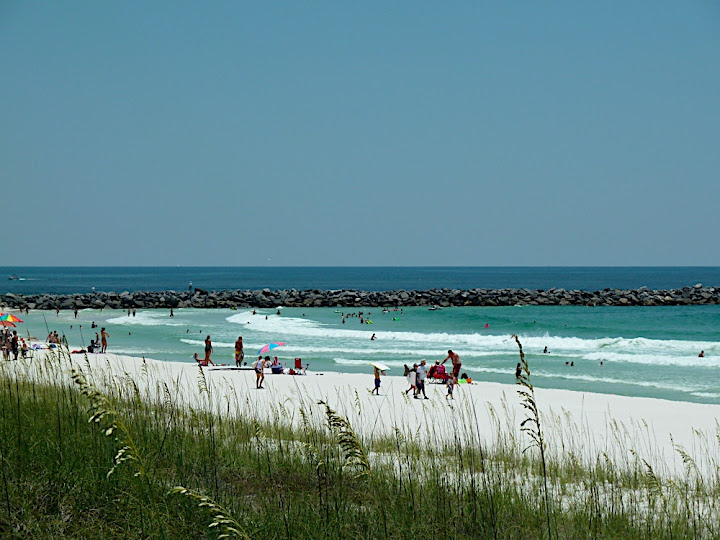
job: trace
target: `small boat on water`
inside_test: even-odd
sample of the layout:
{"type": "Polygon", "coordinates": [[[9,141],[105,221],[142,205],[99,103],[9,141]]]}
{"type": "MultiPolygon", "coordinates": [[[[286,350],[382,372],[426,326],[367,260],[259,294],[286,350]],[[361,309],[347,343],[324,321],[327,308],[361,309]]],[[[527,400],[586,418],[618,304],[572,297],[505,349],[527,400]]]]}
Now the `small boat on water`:
{"type": "Polygon", "coordinates": [[[20,277],[18,275],[14,274],[15,275],[11,275],[7,278],[10,280],[20,280],[20,277]]]}
{"type": "Polygon", "coordinates": [[[433,311],[440,310],[443,308],[437,305],[433,305],[432,307],[428,308],[429,311],[433,311]]]}

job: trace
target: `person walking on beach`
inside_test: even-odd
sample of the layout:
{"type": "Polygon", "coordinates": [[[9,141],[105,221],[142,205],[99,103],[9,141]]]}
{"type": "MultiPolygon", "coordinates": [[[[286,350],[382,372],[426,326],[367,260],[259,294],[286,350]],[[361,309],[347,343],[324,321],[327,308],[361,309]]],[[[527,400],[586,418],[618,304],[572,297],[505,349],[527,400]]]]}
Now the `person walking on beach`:
{"type": "Polygon", "coordinates": [[[240,367],[244,358],[243,343],[243,339],[240,335],[235,343],[235,361],[236,367],[240,367]]]}
{"type": "Polygon", "coordinates": [[[416,387],[415,398],[419,399],[421,392],[425,400],[426,399],[430,399],[426,396],[425,389],[425,381],[427,377],[427,373],[426,360],[422,359],[420,364],[416,370],[416,387]]]}
{"type": "Polygon", "coordinates": [[[459,376],[462,364],[459,355],[451,350],[448,350],[448,356],[440,363],[443,364],[450,358],[453,366],[453,376],[456,381],[459,376]]]}
{"type": "MultiPolygon", "coordinates": [[[[416,393],[416,373],[415,369],[410,369],[405,363],[404,368],[404,375],[408,381],[409,387],[404,393],[407,395],[412,389],[414,396],[416,393]]],[[[417,367],[416,365],[413,367],[417,367]]]]}
{"type": "Polygon", "coordinates": [[[210,334],[209,336],[208,334],[205,340],[205,361],[208,362],[210,361],[210,355],[212,354],[213,350],[210,334]]]}
{"type": "Polygon", "coordinates": [[[522,368],[521,363],[517,363],[515,374],[516,379],[520,380],[522,373],[522,368]]]}
{"type": "Polygon", "coordinates": [[[371,392],[371,394],[374,394],[379,396],[379,391],[381,382],[380,378],[382,373],[380,369],[373,365],[374,369],[374,388],[371,392]]]}
{"type": "Polygon", "coordinates": [[[102,326],[100,335],[101,337],[101,353],[106,353],[107,345],[107,339],[110,335],[106,332],[104,326],[103,328],[102,326]]]}

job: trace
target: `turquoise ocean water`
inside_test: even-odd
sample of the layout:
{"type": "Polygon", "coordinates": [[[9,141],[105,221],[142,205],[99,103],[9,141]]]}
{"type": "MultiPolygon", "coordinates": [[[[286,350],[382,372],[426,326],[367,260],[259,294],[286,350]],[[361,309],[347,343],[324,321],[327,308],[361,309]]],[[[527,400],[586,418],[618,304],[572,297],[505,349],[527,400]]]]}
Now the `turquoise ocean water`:
{"type": "Polygon", "coordinates": [[[363,308],[364,314],[373,324],[361,324],[359,318],[343,318],[334,308],[289,308],[257,310],[256,316],[249,309],[177,309],[172,319],[167,310],[138,310],[135,318],[122,311],[81,310],[76,320],[71,312],[32,312],[25,317],[25,324],[19,325],[22,333],[44,338],[48,329],[65,333],[71,345],[87,344],[96,332],[89,327],[93,321],[109,331],[109,352],[191,363],[194,351],[202,355],[204,337],[210,334],[215,348],[214,361],[233,364],[233,344],[238,336],[243,335],[248,362],[263,344],[279,340],[288,343],[274,353],[289,364],[298,356],[314,370],[370,373],[369,362],[380,360],[392,367],[391,374],[402,374],[402,366],[426,359],[431,362],[444,358],[449,348],[460,354],[467,375],[479,380],[512,383],[519,350],[509,335],[519,334],[531,366],[534,385],[543,387],[720,404],[720,306],[632,307],[525,306],[521,307],[455,307],[434,311],[417,307],[383,313],[381,308],[363,308]],[[704,349],[705,359],[697,356],[704,349]]]}
{"type": "MultiPolygon", "coordinates": [[[[368,361],[381,360],[391,366],[394,373],[402,374],[402,364],[444,358],[448,348],[459,352],[466,373],[480,380],[512,383],[519,354],[510,334],[521,336],[536,386],[720,404],[720,306],[634,307],[543,307],[447,308],[437,311],[416,307],[383,314],[380,308],[368,308],[373,325],[361,324],[358,318],[348,318],[344,325],[334,308],[283,308],[279,317],[274,309],[259,310],[257,316],[248,311],[179,309],[171,319],[167,311],[138,310],[136,317],[128,317],[126,312],[83,310],[75,320],[71,312],[51,313],[30,312],[19,331],[44,338],[48,328],[66,334],[71,345],[87,344],[94,335],[92,320],[110,332],[109,352],[191,363],[193,352],[202,353],[204,336],[211,334],[217,362],[233,363],[233,345],[238,335],[244,336],[247,360],[267,341],[283,341],[288,344],[276,352],[287,363],[300,356],[315,371],[369,372],[368,361]],[[705,358],[698,358],[699,350],[705,350],[705,358]]],[[[272,288],[323,289],[355,288],[364,290],[527,287],[533,289],[556,288],[594,290],[606,288],[679,288],[701,282],[707,286],[720,286],[720,267],[325,267],[273,268],[251,267],[222,268],[180,267],[94,267],[90,268],[0,267],[4,291],[27,294],[48,292],[67,293],[97,291],[184,290],[191,279],[195,286],[211,290],[272,288]],[[4,275],[16,275],[22,279],[7,281],[4,275]]]]}

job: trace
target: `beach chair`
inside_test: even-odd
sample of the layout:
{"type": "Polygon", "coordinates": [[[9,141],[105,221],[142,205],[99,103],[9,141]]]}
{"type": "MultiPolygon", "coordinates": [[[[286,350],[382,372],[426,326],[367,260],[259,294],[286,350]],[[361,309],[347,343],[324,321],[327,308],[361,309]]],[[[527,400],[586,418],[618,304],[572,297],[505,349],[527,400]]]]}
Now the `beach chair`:
{"type": "Polygon", "coordinates": [[[438,383],[445,383],[449,376],[444,365],[437,365],[434,370],[431,377],[429,377],[431,381],[438,383]]]}
{"type": "Polygon", "coordinates": [[[300,358],[295,358],[295,370],[299,375],[300,373],[304,374],[309,366],[309,364],[307,364],[303,366],[302,363],[302,359],[300,358]]]}

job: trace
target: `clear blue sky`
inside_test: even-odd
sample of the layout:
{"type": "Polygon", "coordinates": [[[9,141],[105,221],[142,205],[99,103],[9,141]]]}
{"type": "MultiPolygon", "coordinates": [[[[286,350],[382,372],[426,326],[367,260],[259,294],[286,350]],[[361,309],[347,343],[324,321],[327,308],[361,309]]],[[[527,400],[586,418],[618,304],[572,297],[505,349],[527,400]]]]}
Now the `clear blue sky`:
{"type": "Polygon", "coordinates": [[[720,3],[706,2],[334,2],[28,2],[0,1],[0,170],[4,228],[3,265],[720,265],[717,237],[720,220],[720,3]]]}

